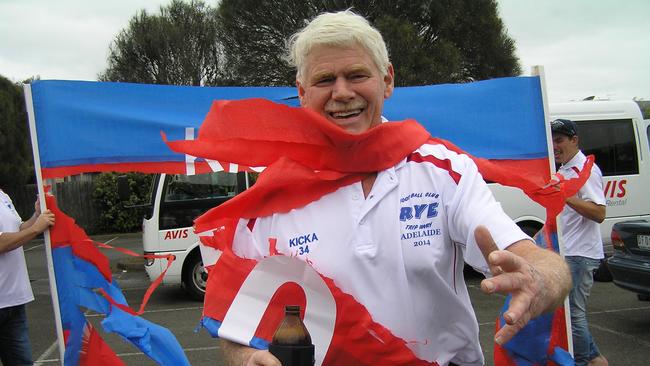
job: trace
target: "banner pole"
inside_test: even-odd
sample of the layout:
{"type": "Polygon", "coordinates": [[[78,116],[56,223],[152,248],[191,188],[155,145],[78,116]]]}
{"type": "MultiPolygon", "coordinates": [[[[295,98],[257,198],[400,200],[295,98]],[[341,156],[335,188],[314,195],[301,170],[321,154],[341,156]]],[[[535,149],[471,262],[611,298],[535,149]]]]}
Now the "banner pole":
{"type": "MultiPolygon", "coordinates": [[[[539,76],[540,82],[541,92],[543,103],[545,127],[546,132],[550,171],[552,175],[556,173],[555,162],[549,157],[553,156],[553,148],[552,135],[549,122],[549,111],[546,90],[545,75],[543,66],[539,65],[532,66],[531,74],[535,76],[539,76]]],[[[573,351],[572,330],[570,312],[570,306],[568,297],[564,299],[565,321],[567,333],[568,347],[568,351],[573,357],[574,353],[573,351]]],[[[556,219],[556,223],[558,240],[559,253],[564,259],[564,253],[565,251],[562,233],[562,226],[558,216],[556,219]]]]}
{"type": "MultiPolygon", "coordinates": [[[[50,230],[48,229],[43,232],[44,238],[46,256],[50,289],[54,313],[55,323],[60,360],[60,365],[64,364],[65,347],[58,295],[52,255],[50,230]]],[[[24,84],[24,92],[30,132],[36,178],[41,212],[47,210],[42,175],[38,141],[35,120],[35,116],[31,88],[31,84],[24,84]]]]}

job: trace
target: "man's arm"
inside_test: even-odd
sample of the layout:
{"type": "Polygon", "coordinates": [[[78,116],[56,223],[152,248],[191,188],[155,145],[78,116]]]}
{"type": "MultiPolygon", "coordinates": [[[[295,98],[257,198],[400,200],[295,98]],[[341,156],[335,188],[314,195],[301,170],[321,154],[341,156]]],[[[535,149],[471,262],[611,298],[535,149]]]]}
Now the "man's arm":
{"type": "Polygon", "coordinates": [[[281,366],[280,361],[269,352],[265,350],[259,350],[232,342],[224,339],[220,339],[219,344],[224,356],[225,364],[231,366],[281,366]]]}
{"type": "Polygon", "coordinates": [[[16,232],[5,232],[0,235],[0,253],[4,253],[15,249],[23,245],[31,240],[44,231],[50,226],[54,224],[54,214],[47,210],[45,212],[38,215],[39,216],[34,215],[27,221],[20,226],[20,231],[16,232]]]}
{"type": "Polygon", "coordinates": [[[571,277],[568,267],[563,259],[556,253],[539,247],[529,240],[521,240],[511,245],[505,250],[498,250],[490,233],[485,227],[478,227],[475,232],[476,240],[488,263],[494,277],[482,281],[481,290],[488,294],[499,293],[512,295],[508,310],[504,314],[506,325],[497,332],[494,340],[499,344],[504,344],[513,337],[532,319],[546,312],[552,311],[562,304],[571,288],[571,277]]]}
{"type": "Polygon", "coordinates": [[[19,229],[19,230],[23,230],[30,227],[34,224],[41,213],[40,203],[40,199],[37,198],[37,199],[34,204],[34,212],[32,216],[28,220],[21,223],[19,229]]]}
{"type": "Polygon", "coordinates": [[[598,223],[602,223],[604,221],[606,214],[606,207],[603,205],[599,205],[593,202],[581,199],[576,196],[573,196],[566,199],[566,204],[580,214],[580,215],[598,223]]]}

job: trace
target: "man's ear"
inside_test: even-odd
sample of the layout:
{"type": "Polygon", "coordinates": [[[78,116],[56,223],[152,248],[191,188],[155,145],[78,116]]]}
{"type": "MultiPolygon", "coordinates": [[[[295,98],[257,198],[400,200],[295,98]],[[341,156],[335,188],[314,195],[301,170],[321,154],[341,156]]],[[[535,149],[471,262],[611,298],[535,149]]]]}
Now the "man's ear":
{"type": "Polygon", "coordinates": [[[301,80],[296,79],[296,85],[298,93],[299,101],[301,106],[304,106],[304,102],[305,90],[300,81],[301,80]]]}
{"type": "Polygon", "coordinates": [[[384,77],[385,88],[384,93],[384,99],[388,99],[392,94],[394,89],[394,70],[393,66],[390,62],[388,65],[387,73],[384,77]]]}
{"type": "Polygon", "coordinates": [[[579,137],[578,135],[574,135],[571,139],[572,142],[576,144],[576,147],[579,143],[579,137]]]}

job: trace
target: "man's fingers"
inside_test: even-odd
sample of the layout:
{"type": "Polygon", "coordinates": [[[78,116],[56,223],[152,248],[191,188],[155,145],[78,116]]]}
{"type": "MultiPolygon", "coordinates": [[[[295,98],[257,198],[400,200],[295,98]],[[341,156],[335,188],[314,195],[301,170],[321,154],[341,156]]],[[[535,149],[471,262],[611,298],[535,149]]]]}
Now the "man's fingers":
{"type": "Polygon", "coordinates": [[[498,248],[491,235],[491,234],[487,228],[483,226],[478,226],[475,230],[474,234],[477,243],[485,259],[489,264],[488,258],[490,254],[494,251],[498,250],[498,248]]]}
{"type": "Polygon", "coordinates": [[[514,324],[507,324],[503,327],[496,333],[494,338],[495,342],[501,345],[505,344],[509,341],[526,325],[530,318],[526,317],[525,319],[522,319],[514,324]]]}
{"type": "Polygon", "coordinates": [[[501,251],[496,251],[490,254],[489,258],[487,259],[489,264],[495,266],[499,266],[505,272],[511,272],[520,271],[527,262],[522,258],[511,252],[506,250],[501,251]]]}
{"type": "Polygon", "coordinates": [[[246,363],[246,366],[282,366],[279,360],[269,352],[265,350],[259,350],[254,352],[251,356],[246,363]]]}
{"type": "Polygon", "coordinates": [[[530,318],[530,309],[532,301],[531,295],[523,294],[512,297],[508,308],[503,316],[507,323],[512,325],[518,322],[523,319],[527,321],[526,317],[530,318]]]}
{"type": "Polygon", "coordinates": [[[499,250],[489,231],[486,227],[482,226],[478,226],[475,230],[474,234],[476,242],[482,253],[486,261],[490,268],[490,271],[493,276],[496,276],[502,273],[501,269],[498,265],[494,265],[489,259],[491,253],[499,250]]]}
{"type": "Polygon", "coordinates": [[[40,215],[48,222],[51,223],[53,223],[55,219],[55,215],[50,210],[46,210],[45,212],[40,215]]]}
{"type": "Polygon", "coordinates": [[[488,289],[492,290],[489,292],[496,292],[504,294],[507,294],[520,291],[525,288],[527,284],[525,276],[520,273],[517,272],[513,273],[504,273],[497,277],[493,277],[489,279],[484,280],[483,282],[489,282],[490,283],[485,285],[494,287],[488,289]]]}

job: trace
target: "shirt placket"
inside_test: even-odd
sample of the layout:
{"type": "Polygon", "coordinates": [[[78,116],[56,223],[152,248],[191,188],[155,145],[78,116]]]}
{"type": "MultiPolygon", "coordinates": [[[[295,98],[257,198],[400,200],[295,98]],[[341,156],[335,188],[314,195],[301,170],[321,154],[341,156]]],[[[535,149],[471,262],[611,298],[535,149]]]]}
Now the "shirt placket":
{"type": "Polygon", "coordinates": [[[368,215],[391,190],[397,188],[397,178],[395,172],[391,170],[380,172],[368,197],[364,199],[361,184],[354,185],[356,189],[352,198],[360,203],[354,206],[359,210],[355,212],[356,222],[354,240],[354,246],[358,253],[370,257],[375,257],[377,250],[377,243],[373,242],[372,230],[372,226],[368,219],[368,215]]]}

